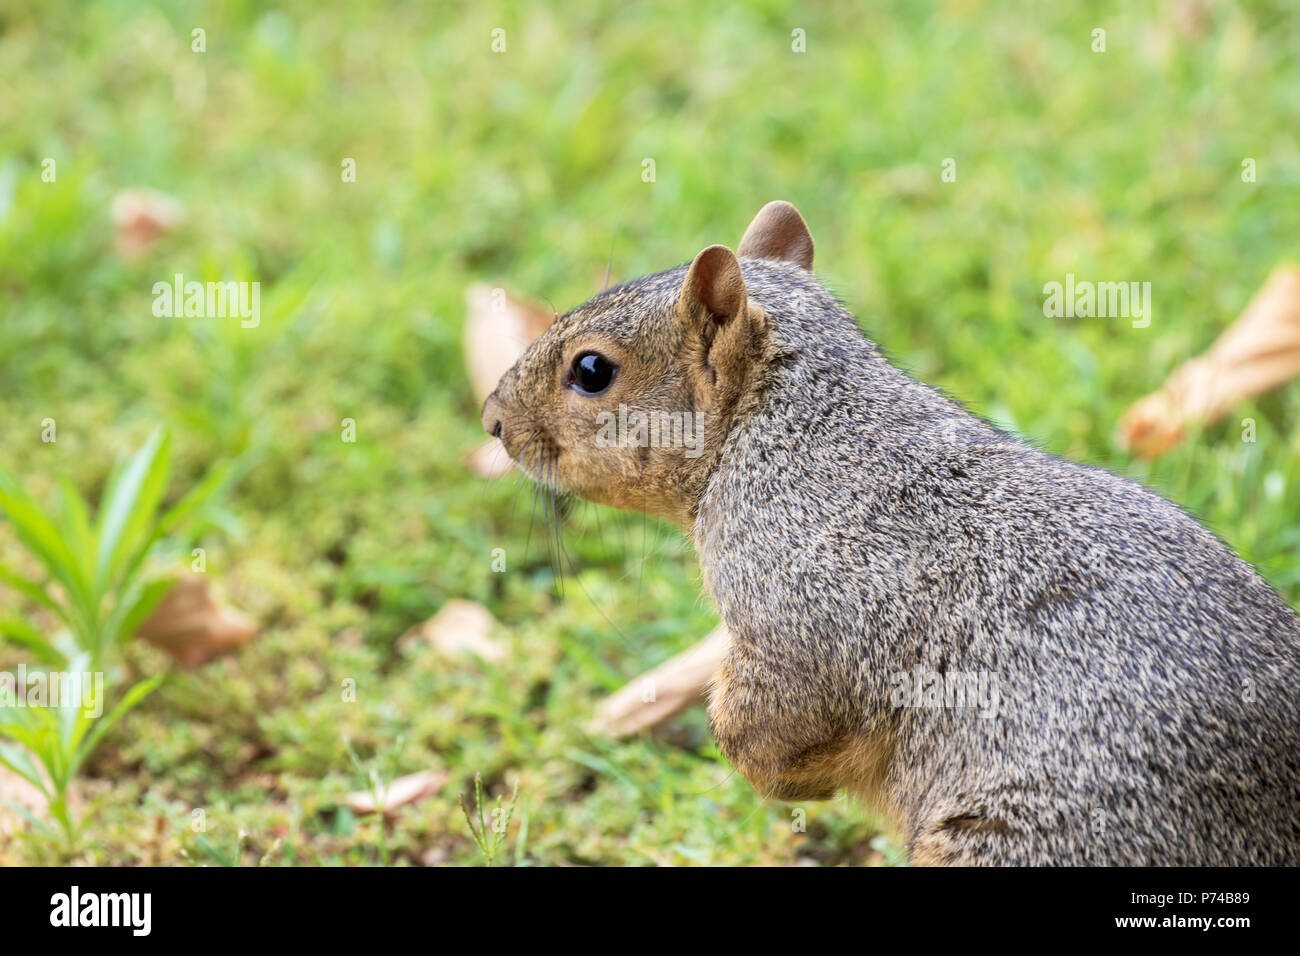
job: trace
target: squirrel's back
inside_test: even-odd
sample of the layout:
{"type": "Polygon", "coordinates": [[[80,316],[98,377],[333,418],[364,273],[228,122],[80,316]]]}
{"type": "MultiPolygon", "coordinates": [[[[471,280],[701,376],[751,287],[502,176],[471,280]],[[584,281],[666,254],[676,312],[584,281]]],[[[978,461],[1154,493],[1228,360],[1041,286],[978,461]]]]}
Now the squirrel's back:
{"type": "Polygon", "coordinates": [[[694,535],[711,589],[740,647],[728,678],[743,686],[746,674],[808,688],[821,704],[810,721],[776,724],[736,745],[775,770],[774,793],[781,796],[780,766],[795,767],[787,797],[819,790],[818,762],[867,761],[863,793],[902,820],[922,862],[967,859],[1035,863],[1300,863],[1300,621],[1250,567],[1178,507],[1136,483],[1049,455],[995,429],[889,364],[834,299],[805,271],[783,263],[741,260],[746,288],[765,313],[775,355],[760,404],[733,428],[699,508],[694,535]]]}

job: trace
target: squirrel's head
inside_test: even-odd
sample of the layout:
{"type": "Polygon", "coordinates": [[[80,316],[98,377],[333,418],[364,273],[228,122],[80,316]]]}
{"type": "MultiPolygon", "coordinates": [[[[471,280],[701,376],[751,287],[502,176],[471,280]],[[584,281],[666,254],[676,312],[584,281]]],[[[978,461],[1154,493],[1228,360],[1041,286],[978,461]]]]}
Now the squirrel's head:
{"type": "MultiPolygon", "coordinates": [[[[716,244],[701,251],[688,266],[640,279],[604,292],[560,318],[535,341],[487,399],[481,415],[485,429],[502,440],[510,456],[535,480],[585,499],[655,515],[687,527],[734,419],[754,397],[769,355],[765,313],[749,296],[736,253],[716,244]]],[[[811,270],[814,242],[801,216],[790,203],[772,202],[759,211],[738,247],[740,257],[782,260],[811,270]]]]}

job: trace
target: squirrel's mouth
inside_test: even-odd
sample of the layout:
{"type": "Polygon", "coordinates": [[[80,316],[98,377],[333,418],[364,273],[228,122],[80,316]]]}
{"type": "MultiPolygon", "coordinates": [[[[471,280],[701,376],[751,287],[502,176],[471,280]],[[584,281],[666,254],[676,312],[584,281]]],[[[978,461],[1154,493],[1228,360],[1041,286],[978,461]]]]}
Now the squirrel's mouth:
{"type": "Polygon", "coordinates": [[[561,450],[543,427],[534,426],[516,443],[503,438],[508,453],[522,472],[540,484],[558,491],[563,491],[559,481],[559,470],[558,466],[561,450]],[[517,449],[510,447],[517,444],[517,449]]]}

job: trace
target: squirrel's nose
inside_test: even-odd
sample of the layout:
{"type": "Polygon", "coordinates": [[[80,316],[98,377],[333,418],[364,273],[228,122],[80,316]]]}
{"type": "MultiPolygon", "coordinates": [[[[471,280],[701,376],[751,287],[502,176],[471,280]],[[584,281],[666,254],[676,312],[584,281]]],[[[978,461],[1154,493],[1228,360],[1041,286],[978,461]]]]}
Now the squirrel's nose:
{"type": "Polygon", "coordinates": [[[482,412],[482,423],[485,430],[494,437],[500,439],[502,431],[502,422],[501,407],[494,394],[486,399],[482,412]]]}

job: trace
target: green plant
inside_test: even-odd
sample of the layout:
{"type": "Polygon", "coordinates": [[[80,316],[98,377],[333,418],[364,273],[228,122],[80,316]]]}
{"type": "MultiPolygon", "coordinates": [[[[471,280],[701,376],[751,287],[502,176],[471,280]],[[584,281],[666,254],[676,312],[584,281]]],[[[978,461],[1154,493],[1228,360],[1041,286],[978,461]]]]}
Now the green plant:
{"type": "MultiPolygon", "coordinates": [[[[134,684],[107,715],[88,713],[83,699],[61,700],[57,706],[12,706],[0,708],[0,764],[21,776],[39,790],[47,801],[49,814],[61,828],[69,851],[75,847],[79,828],[71,815],[68,802],[69,787],[77,772],[110,728],[162,682],[162,674],[134,684]]],[[[54,832],[25,808],[5,802],[31,824],[38,833],[53,838],[54,832]]],[[[89,659],[84,653],[71,661],[67,670],[73,674],[90,674],[89,659]]]]}
{"type": "Polygon", "coordinates": [[[481,775],[477,772],[474,779],[475,793],[475,815],[471,816],[464,794],[460,794],[460,804],[472,837],[486,861],[489,867],[493,866],[498,852],[505,839],[510,820],[515,810],[518,791],[518,782],[515,783],[508,808],[503,810],[499,795],[492,813],[493,820],[490,828],[484,810],[484,798],[481,775]]]}
{"type": "Polygon", "coordinates": [[[151,576],[145,561],[162,538],[176,533],[221,487],[230,473],[229,465],[215,469],[173,507],[158,514],[170,471],[169,436],[158,427],[139,450],[115,468],[102,495],[94,525],[79,493],[67,477],[60,478],[58,504],[53,514],[46,514],[9,472],[0,466],[0,511],[48,578],[41,584],[0,563],[0,581],[58,617],[68,630],[51,640],[28,618],[13,612],[0,621],[0,634],[26,647],[43,663],[61,667],[76,653],[86,653],[95,667],[145,620],[175,581],[166,576],[151,576]]]}
{"type": "MultiPolygon", "coordinates": [[[[162,539],[177,532],[223,484],[229,469],[216,469],[171,509],[159,513],[169,474],[169,439],[161,427],[110,475],[93,525],[86,504],[68,478],[60,479],[58,506],[51,515],[43,511],[6,469],[0,468],[0,511],[46,576],[42,583],[0,563],[0,581],[56,617],[66,628],[49,638],[31,618],[14,611],[0,619],[0,633],[28,650],[39,664],[51,669],[38,678],[52,684],[52,674],[81,679],[74,700],[40,700],[34,705],[1,699],[0,722],[0,763],[38,788],[46,798],[50,816],[59,824],[70,848],[76,843],[77,828],[69,810],[68,793],[72,780],[108,730],[161,682],[161,675],[132,685],[105,717],[102,696],[114,679],[111,656],[148,616],[175,581],[150,572],[147,560],[162,539]],[[97,705],[88,708],[84,682],[97,680],[97,705]]],[[[48,830],[26,810],[17,810],[40,830],[48,830]]],[[[27,687],[11,687],[17,694],[26,694],[27,687]]]]}
{"type": "MultiPolygon", "coordinates": [[[[223,851],[216,842],[205,836],[198,837],[195,844],[203,853],[220,867],[229,868],[245,865],[245,852],[251,840],[247,832],[241,830],[236,835],[233,850],[229,853],[223,851]]],[[[282,849],[282,839],[276,838],[268,849],[257,858],[256,866],[261,867],[272,865],[282,849]]],[[[185,850],[181,850],[181,856],[186,859],[191,859],[191,854],[185,850]]]]}
{"type": "Polygon", "coordinates": [[[385,799],[388,788],[388,783],[376,767],[366,768],[356,754],[349,739],[345,737],[343,741],[345,749],[356,770],[367,782],[372,798],[379,829],[378,846],[380,865],[385,867],[389,866],[389,856],[387,834],[387,821],[385,817],[385,799]]]}

